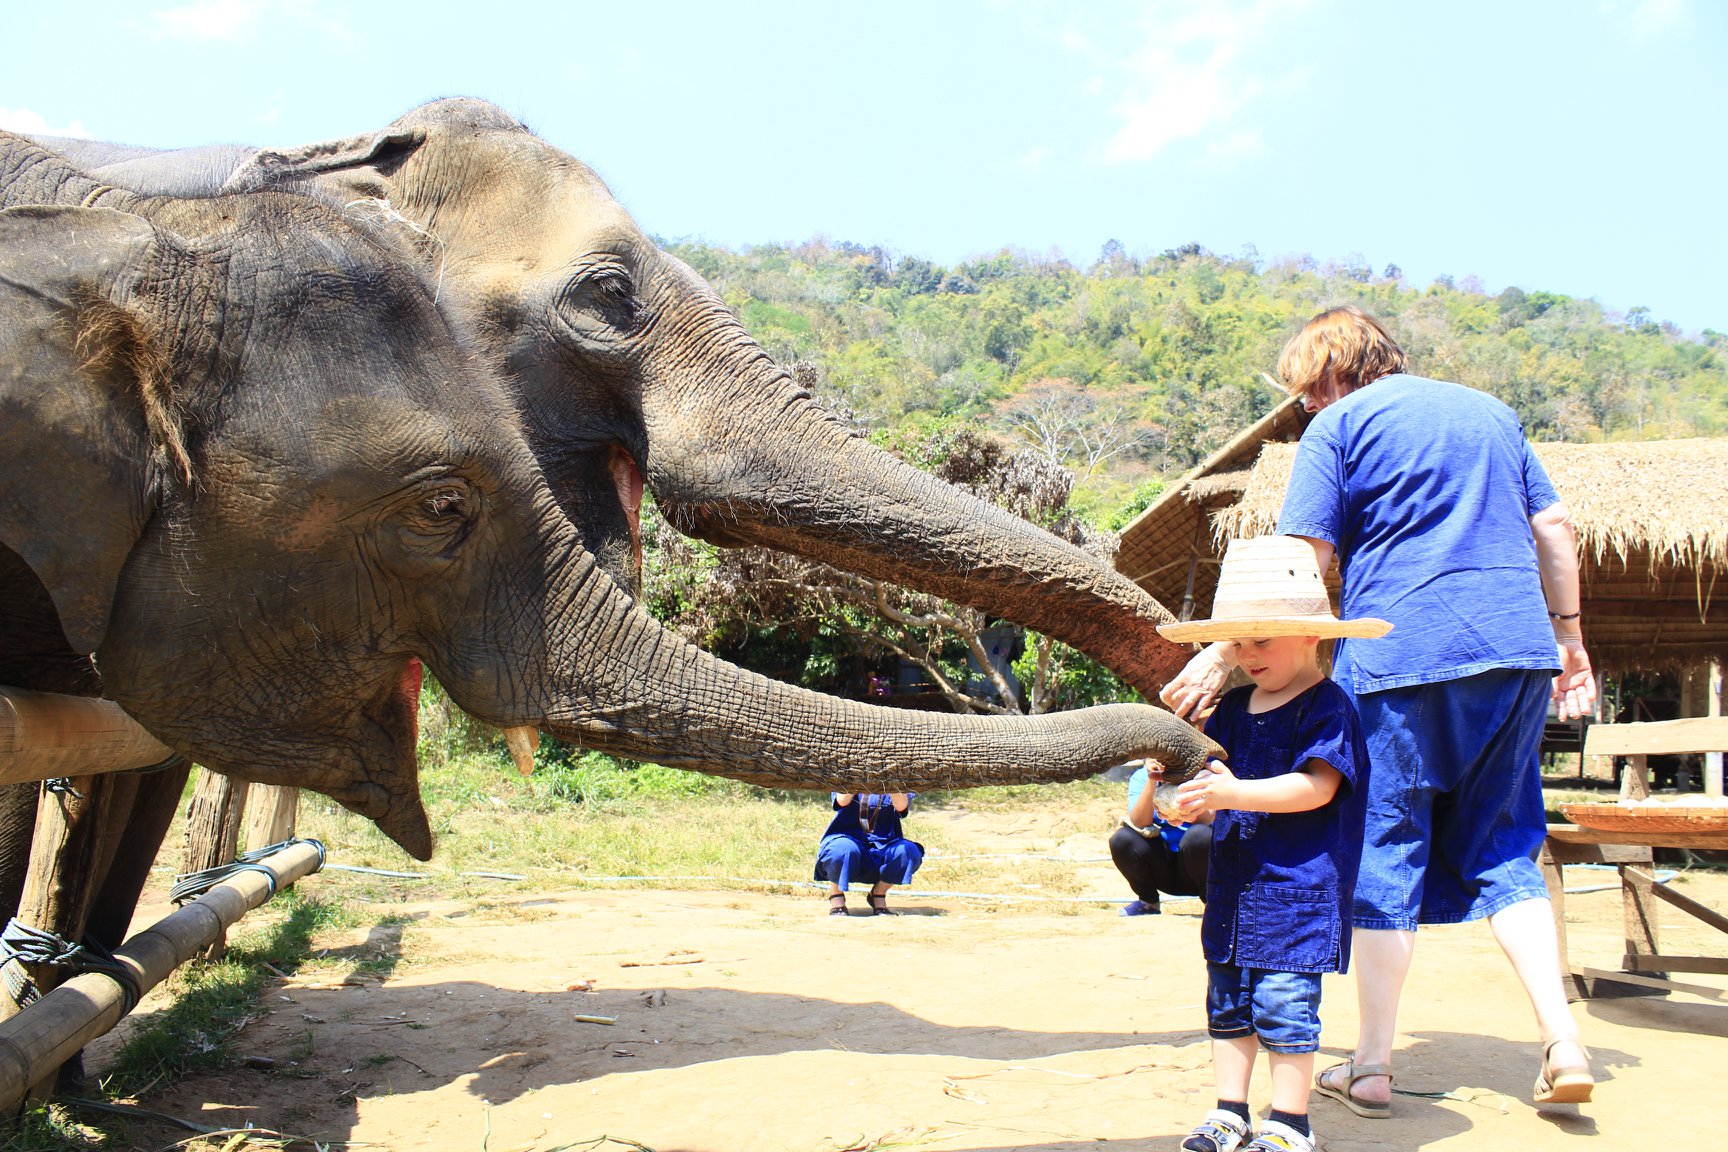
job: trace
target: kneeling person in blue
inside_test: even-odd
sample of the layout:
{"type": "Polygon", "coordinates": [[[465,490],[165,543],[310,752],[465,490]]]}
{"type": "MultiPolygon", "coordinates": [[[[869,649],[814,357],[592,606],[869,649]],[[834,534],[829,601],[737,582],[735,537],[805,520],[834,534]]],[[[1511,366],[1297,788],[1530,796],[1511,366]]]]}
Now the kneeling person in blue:
{"type": "Polygon", "coordinates": [[[1229,756],[1179,787],[1176,802],[1185,820],[1213,816],[1213,834],[1201,938],[1209,976],[1207,1007],[1218,1095],[1216,1106],[1181,1145],[1192,1152],[1260,1152],[1313,1152],[1315,1141],[1308,1117],[1309,1086],[1319,1042],[1321,973],[1347,970],[1353,894],[1362,850],[1368,759],[1359,720],[1347,694],[1320,671],[1317,650],[1321,637],[1376,637],[1390,629],[1383,620],[1335,618],[1311,546],[1288,537],[1233,541],[1225,554],[1211,620],[1160,626],[1160,633],[1173,640],[1229,640],[1252,683],[1225,694],[1204,727],[1229,756]],[[1272,1109],[1250,1142],[1247,1097],[1254,1060],[1264,1046],[1271,1068],[1272,1109]]]}
{"type": "Polygon", "coordinates": [[[892,886],[908,883],[921,864],[925,853],[922,845],[903,836],[901,822],[909,812],[912,793],[895,794],[832,794],[832,804],[836,813],[819,843],[814,879],[830,882],[829,915],[847,915],[845,893],[853,881],[872,884],[868,902],[873,915],[896,915],[887,905],[886,894],[892,886]]]}

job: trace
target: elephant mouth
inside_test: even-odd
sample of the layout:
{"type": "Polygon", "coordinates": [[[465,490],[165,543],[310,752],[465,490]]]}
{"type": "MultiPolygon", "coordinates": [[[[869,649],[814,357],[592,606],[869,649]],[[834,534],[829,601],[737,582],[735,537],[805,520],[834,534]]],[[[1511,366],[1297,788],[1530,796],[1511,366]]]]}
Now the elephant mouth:
{"type": "Polygon", "coordinates": [[[381,779],[374,775],[363,790],[383,800],[356,809],[373,820],[382,832],[418,861],[430,859],[433,846],[429,821],[420,796],[417,767],[418,709],[424,673],[419,659],[410,657],[384,691],[364,708],[367,718],[381,731],[388,747],[381,779]]]}

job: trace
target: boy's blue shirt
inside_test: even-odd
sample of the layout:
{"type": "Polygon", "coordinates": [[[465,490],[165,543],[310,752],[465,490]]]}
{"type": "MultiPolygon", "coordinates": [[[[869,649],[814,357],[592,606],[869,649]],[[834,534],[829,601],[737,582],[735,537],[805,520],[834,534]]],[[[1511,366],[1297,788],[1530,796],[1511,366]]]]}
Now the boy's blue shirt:
{"type": "Polygon", "coordinates": [[[1347,395],[1319,412],[1302,436],[1278,524],[1279,533],[1317,538],[1334,545],[1343,581],[1341,616],[1382,618],[1395,625],[1388,635],[1370,642],[1341,640],[1334,675],[1347,676],[1358,693],[1462,678],[1495,668],[1557,670],[1557,653],[1540,582],[1530,518],[1559,499],[1512,410],[1487,394],[1461,385],[1400,374],[1387,377],[1347,395]]]}
{"type": "Polygon", "coordinates": [[[1354,707],[1337,683],[1325,679],[1293,700],[1257,716],[1247,710],[1253,686],[1237,688],[1222,697],[1204,730],[1227,750],[1230,769],[1240,779],[1266,779],[1294,771],[1312,758],[1331,764],[1344,779],[1328,804],[1307,812],[1278,814],[1227,810],[1215,814],[1202,935],[1206,960],[1249,968],[1294,972],[1343,972],[1348,968],[1351,906],[1362,847],[1368,766],[1367,750],[1354,707]]]}

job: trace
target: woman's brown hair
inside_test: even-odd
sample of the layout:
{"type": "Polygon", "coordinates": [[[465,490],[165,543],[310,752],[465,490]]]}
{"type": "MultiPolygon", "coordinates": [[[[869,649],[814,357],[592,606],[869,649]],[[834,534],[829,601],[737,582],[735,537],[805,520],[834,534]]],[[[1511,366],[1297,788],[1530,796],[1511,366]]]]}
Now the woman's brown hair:
{"type": "Polygon", "coordinates": [[[1301,396],[1330,377],[1340,394],[1351,392],[1381,378],[1406,371],[1406,355],[1379,322],[1355,305],[1347,304],[1331,308],[1315,316],[1285,346],[1278,360],[1279,377],[1290,394],[1301,396]]]}

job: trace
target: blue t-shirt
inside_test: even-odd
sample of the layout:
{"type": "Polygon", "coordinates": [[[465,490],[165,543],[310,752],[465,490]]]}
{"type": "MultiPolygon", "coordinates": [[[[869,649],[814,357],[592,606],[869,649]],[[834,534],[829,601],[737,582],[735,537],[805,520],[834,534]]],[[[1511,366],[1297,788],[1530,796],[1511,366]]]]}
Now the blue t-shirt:
{"type": "Polygon", "coordinates": [[[1511,409],[1484,393],[1452,383],[1394,374],[1356,391],[1320,411],[1301,438],[1277,531],[1332,543],[1341,568],[1343,617],[1381,617],[1395,626],[1387,636],[1368,642],[1340,641],[1334,672],[1361,693],[1461,678],[1492,669],[1558,670],[1557,649],[1548,619],[1529,519],[1559,499],[1511,409]]]}
{"type": "MultiPolygon", "coordinates": [[[[1181,841],[1189,825],[1185,823],[1173,823],[1154,810],[1152,825],[1172,852],[1180,850],[1181,841]]],[[[1131,812],[1137,799],[1148,785],[1149,774],[1143,763],[1130,776],[1127,788],[1127,808],[1131,812]]]]}
{"type": "Polygon", "coordinates": [[[1310,759],[1320,759],[1337,769],[1343,778],[1328,804],[1300,813],[1267,813],[1226,810],[1215,813],[1201,939],[1207,961],[1285,972],[1344,972],[1348,966],[1352,901],[1362,849],[1369,761],[1357,714],[1344,690],[1331,680],[1323,680],[1296,698],[1262,714],[1247,711],[1254,686],[1243,686],[1223,695],[1204,730],[1227,750],[1230,769],[1240,779],[1266,779],[1297,770],[1310,759]]]}

